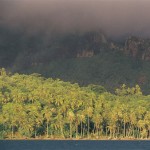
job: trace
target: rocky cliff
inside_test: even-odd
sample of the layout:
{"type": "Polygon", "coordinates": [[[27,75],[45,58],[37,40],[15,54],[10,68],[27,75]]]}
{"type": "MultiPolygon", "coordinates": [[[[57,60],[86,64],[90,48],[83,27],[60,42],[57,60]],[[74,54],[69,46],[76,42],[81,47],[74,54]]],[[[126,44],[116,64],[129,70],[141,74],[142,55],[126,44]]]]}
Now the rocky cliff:
{"type": "Polygon", "coordinates": [[[135,58],[147,61],[150,61],[150,39],[144,39],[136,37],[130,36],[132,37],[130,37],[126,40],[124,50],[125,54],[129,55],[135,58]]]}

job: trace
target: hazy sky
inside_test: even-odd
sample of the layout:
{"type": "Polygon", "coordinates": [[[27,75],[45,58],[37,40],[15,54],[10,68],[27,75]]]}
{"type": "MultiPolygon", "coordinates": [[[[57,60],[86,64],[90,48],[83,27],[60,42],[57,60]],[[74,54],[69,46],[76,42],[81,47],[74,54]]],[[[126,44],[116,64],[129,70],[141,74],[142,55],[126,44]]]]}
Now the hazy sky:
{"type": "Polygon", "coordinates": [[[23,28],[30,32],[33,31],[44,31],[49,32],[53,31],[62,32],[82,31],[95,30],[103,29],[107,33],[111,35],[118,36],[126,34],[135,34],[145,36],[150,36],[150,0],[0,0],[0,22],[1,24],[16,28],[23,28]]]}

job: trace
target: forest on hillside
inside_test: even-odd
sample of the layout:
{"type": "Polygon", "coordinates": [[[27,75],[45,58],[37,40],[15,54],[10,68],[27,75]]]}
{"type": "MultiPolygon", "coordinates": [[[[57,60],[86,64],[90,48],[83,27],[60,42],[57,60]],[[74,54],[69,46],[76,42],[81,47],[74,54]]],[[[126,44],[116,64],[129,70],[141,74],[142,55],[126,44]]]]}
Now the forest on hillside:
{"type": "Polygon", "coordinates": [[[0,71],[0,138],[3,139],[35,138],[64,139],[70,138],[83,139],[98,139],[107,138],[105,139],[126,138],[136,139],[143,138],[150,138],[150,95],[143,95],[140,87],[136,85],[130,88],[124,84],[119,88],[115,90],[114,94],[107,92],[105,88],[99,85],[95,85],[91,84],[85,87],[82,87],[77,84],[73,84],[58,79],[46,78],[42,77],[41,75],[36,73],[28,75],[15,73],[13,75],[2,68],[0,71]]]}
{"type": "Polygon", "coordinates": [[[114,92],[114,90],[123,84],[125,84],[130,87],[131,87],[137,84],[140,86],[144,94],[150,94],[150,65],[149,61],[144,60],[140,59],[149,57],[149,53],[150,41],[147,39],[143,39],[136,37],[124,38],[120,38],[121,41],[117,40],[115,42],[113,38],[113,40],[102,32],[94,31],[82,33],[70,33],[62,34],[46,35],[40,32],[32,35],[24,33],[24,31],[20,29],[13,30],[5,26],[0,26],[0,68],[4,67],[8,70],[13,73],[17,72],[21,74],[31,74],[35,72],[41,74],[45,77],[50,78],[56,79],[58,78],[64,81],[68,81],[72,83],[77,83],[81,86],[87,86],[90,84],[98,84],[103,86],[110,92],[114,92]],[[136,53],[136,58],[131,56],[136,53]],[[134,50],[135,52],[131,51],[134,50]]]}

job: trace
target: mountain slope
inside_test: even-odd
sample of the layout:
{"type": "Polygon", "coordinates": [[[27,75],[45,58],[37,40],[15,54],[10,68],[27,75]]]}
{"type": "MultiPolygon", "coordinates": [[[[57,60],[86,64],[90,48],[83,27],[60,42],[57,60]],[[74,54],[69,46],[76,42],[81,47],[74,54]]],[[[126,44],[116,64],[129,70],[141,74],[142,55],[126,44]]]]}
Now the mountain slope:
{"type": "Polygon", "coordinates": [[[139,60],[133,59],[129,58],[131,57],[126,56],[120,52],[112,51],[113,52],[106,53],[104,52],[92,57],[84,58],[79,58],[63,59],[55,61],[52,61],[48,64],[42,64],[35,66],[30,67],[20,72],[25,73],[30,73],[37,72],[44,75],[48,77],[49,76],[54,78],[58,78],[62,79],[66,81],[71,81],[72,83],[77,82],[82,85],[93,84],[97,84],[102,85],[108,89],[109,90],[114,91],[114,88],[118,87],[124,83],[128,85],[128,86],[132,86],[136,84],[138,84],[141,86],[145,93],[150,93],[149,86],[150,76],[150,72],[148,68],[150,67],[150,66],[149,62],[143,62],[139,60]]]}
{"type": "Polygon", "coordinates": [[[31,73],[37,72],[47,77],[59,78],[66,81],[77,82],[82,85],[93,84],[98,84],[102,85],[108,89],[114,91],[113,89],[119,86],[124,83],[129,86],[133,86],[138,83],[142,88],[145,93],[150,93],[150,74],[149,67],[150,69],[150,64],[148,60],[149,56],[149,40],[145,40],[140,38],[134,37],[129,37],[126,41],[122,42],[114,42],[106,37],[102,32],[93,32],[81,33],[63,34],[50,36],[43,33],[30,34],[26,34],[22,31],[18,31],[8,30],[9,29],[0,27],[0,53],[1,51],[0,60],[0,66],[6,68],[12,72],[31,73]]]}

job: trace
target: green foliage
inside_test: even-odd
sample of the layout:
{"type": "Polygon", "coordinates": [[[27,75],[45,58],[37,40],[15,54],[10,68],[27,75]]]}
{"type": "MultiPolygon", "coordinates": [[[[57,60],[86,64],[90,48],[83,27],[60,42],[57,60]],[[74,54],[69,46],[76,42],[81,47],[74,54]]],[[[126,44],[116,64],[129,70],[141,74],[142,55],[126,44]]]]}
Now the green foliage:
{"type": "Polygon", "coordinates": [[[150,63],[145,61],[130,58],[125,55],[122,50],[124,48],[124,44],[117,42],[115,44],[116,48],[112,49],[110,47],[112,41],[110,40],[103,41],[104,34],[101,32],[77,33],[67,34],[52,36],[45,35],[44,33],[26,34],[22,31],[18,29],[16,30],[12,30],[6,27],[1,25],[0,28],[0,66],[6,68],[12,72],[27,73],[31,74],[32,73],[37,72],[41,74],[46,77],[58,78],[73,83],[78,83],[83,86],[91,84],[104,86],[107,90],[112,92],[118,87],[124,83],[128,86],[131,87],[138,83],[145,94],[150,94],[150,63]],[[77,58],[78,52],[85,50],[94,50],[94,56],[89,58],[77,58]]]}
{"type": "Polygon", "coordinates": [[[142,92],[140,87],[138,86],[140,85],[136,85],[136,86],[131,88],[127,88],[125,84],[123,84],[120,89],[116,89],[116,91],[115,91],[117,95],[142,95],[142,92]]]}
{"type": "Polygon", "coordinates": [[[44,63],[39,65],[33,66],[28,67],[24,69],[17,69],[14,71],[18,71],[22,73],[30,73],[37,72],[47,77],[57,78],[61,79],[65,81],[69,81],[72,83],[78,83],[82,86],[86,86],[90,84],[99,85],[105,86],[104,87],[108,90],[106,91],[114,92],[114,89],[122,85],[122,84],[126,84],[129,87],[131,87],[135,85],[135,84],[139,84],[142,90],[145,94],[149,94],[150,92],[150,78],[149,73],[150,75],[149,66],[150,68],[150,63],[143,62],[139,62],[141,66],[142,67],[133,67],[136,62],[136,60],[132,59],[129,57],[125,56],[122,52],[115,50],[113,51],[107,48],[103,51],[92,57],[88,58],[64,58],[57,60],[59,59],[49,61],[49,63],[44,63]]]}
{"type": "Polygon", "coordinates": [[[64,82],[58,79],[55,80],[51,78],[46,79],[38,74],[24,75],[26,74],[17,74],[11,75],[6,73],[5,69],[1,69],[0,82],[0,138],[38,138],[42,137],[49,138],[97,138],[106,137],[119,138],[123,137],[138,138],[149,138],[150,122],[150,106],[149,95],[145,96],[143,95],[139,86],[137,84],[135,87],[129,88],[124,84],[118,89],[116,89],[116,94],[108,93],[102,86],[96,85],[90,85],[86,87],[81,87],[77,84],[72,84],[68,82],[64,82]]]}

